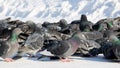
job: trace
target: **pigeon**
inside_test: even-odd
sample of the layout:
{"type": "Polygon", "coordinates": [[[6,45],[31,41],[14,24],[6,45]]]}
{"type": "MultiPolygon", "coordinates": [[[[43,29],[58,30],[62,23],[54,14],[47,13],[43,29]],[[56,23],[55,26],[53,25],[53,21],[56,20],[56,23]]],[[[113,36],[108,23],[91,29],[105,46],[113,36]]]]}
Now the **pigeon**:
{"type": "MultiPolygon", "coordinates": [[[[77,50],[77,49],[81,49],[81,53],[85,55],[96,56],[98,54],[97,51],[100,47],[100,46],[97,42],[93,41],[95,39],[91,40],[92,38],[92,37],[96,37],[94,36],[92,36],[90,39],[90,36],[85,37],[87,38],[81,39],[84,37],[81,37],[81,33],[82,32],[78,32],[74,34],[73,33],[72,37],[69,38],[65,40],[46,40],[44,43],[43,50],[47,49],[47,51],[48,51],[55,56],[59,57],[61,59],[66,58],[74,54],[77,50]],[[93,52],[95,52],[96,51],[95,55],[93,52]]],[[[90,34],[93,35],[95,34],[93,33],[88,33],[89,36],[90,34]]],[[[87,36],[87,33],[82,33],[82,34],[86,34],[87,36]]]]}
{"type": "Polygon", "coordinates": [[[83,14],[82,16],[81,14],[81,19],[79,25],[79,27],[81,31],[86,31],[84,32],[88,31],[87,32],[92,30],[92,27],[93,23],[87,20],[87,16],[83,14]]]}
{"type": "Polygon", "coordinates": [[[79,20],[72,21],[71,24],[78,24],[79,26],[80,31],[86,31],[84,32],[92,31],[92,29],[93,23],[89,21],[88,20],[86,15],[82,14],[81,17],[81,19],[79,20]]]}
{"type": "Polygon", "coordinates": [[[120,61],[120,41],[115,35],[111,35],[108,40],[107,43],[106,41],[102,47],[102,49],[103,55],[106,57],[104,58],[111,59],[116,61],[120,61]]]}
{"type": "Polygon", "coordinates": [[[9,39],[5,42],[8,48],[6,52],[6,53],[1,56],[4,60],[5,58],[5,61],[9,61],[8,62],[13,60],[11,59],[15,56],[16,56],[17,53],[20,46],[19,45],[17,39],[19,34],[22,32],[20,28],[16,28],[12,31],[12,35],[10,39],[9,39]]]}

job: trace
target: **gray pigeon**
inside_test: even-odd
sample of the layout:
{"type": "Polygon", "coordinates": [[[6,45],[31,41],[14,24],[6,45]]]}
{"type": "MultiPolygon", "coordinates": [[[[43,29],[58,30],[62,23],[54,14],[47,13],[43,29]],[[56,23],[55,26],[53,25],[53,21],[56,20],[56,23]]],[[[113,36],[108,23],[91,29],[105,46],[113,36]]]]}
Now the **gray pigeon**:
{"type": "Polygon", "coordinates": [[[12,58],[17,54],[18,50],[19,46],[20,47],[17,40],[19,34],[22,32],[21,29],[17,28],[15,28],[12,33],[12,35],[10,39],[9,38],[7,42],[6,40],[6,43],[8,47],[8,49],[6,53],[1,56],[1,57],[5,59],[6,58],[12,58]]]}
{"type": "Polygon", "coordinates": [[[90,39],[82,39],[83,38],[79,36],[81,36],[81,32],[80,34],[79,32],[75,34],[71,37],[66,40],[63,41],[59,40],[51,40],[45,41],[47,42],[43,44],[46,46],[43,46],[43,49],[48,49],[46,50],[50,52],[55,56],[59,56],[57,57],[64,58],[72,55],[77,51],[78,47],[80,49],[80,53],[82,53],[84,55],[95,56],[99,53],[95,53],[94,55],[93,51],[94,52],[101,47],[100,46],[97,42],[96,42],[92,40],[91,39],[92,37],[95,37],[93,36],[90,38],[89,36],[90,39]]]}

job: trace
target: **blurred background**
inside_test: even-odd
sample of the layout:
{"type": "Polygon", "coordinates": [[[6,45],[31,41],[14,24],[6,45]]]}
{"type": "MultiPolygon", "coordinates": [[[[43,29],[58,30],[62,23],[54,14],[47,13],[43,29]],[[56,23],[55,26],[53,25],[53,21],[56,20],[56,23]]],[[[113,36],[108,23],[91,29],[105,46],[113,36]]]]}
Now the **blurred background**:
{"type": "Polygon", "coordinates": [[[7,17],[12,17],[14,19],[19,19],[23,21],[30,20],[32,20],[36,22],[37,23],[43,23],[45,21],[53,22],[58,21],[63,18],[67,20],[69,24],[72,20],[74,20],[80,19],[81,14],[86,14],[88,18],[88,20],[93,21],[91,22],[95,23],[99,20],[105,18],[112,18],[120,16],[120,8],[119,10],[120,4],[120,0],[0,0],[0,19],[3,19],[7,17]]]}

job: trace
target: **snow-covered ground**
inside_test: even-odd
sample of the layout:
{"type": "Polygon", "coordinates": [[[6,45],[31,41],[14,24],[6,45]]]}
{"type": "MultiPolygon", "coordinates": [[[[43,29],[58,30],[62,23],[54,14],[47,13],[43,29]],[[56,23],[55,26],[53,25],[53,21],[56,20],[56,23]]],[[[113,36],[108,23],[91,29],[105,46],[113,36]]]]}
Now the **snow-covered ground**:
{"type": "Polygon", "coordinates": [[[32,58],[30,59],[26,58],[26,57],[13,62],[8,62],[10,63],[1,61],[0,64],[0,68],[120,68],[120,63],[111,62],[111,61],[104,59],[102,55],[97,56],[99,57],[84,58],[80,57],[71,57],[71,60],[74,60],[71,62],[62,62],[58,60],[56,61],[44,61],[36,60],[36,58],[32,58]]]}
{"type": "MultiPolygon", "coordinates": [[[[45,21],[48,21],[53,22],[58,21],[63,18],[67,20],[69,24],[72,20],[80,19],[81,14],[85,14],[89,17],[87,18],[94,23],[101,19],[108,17],[108,18],[113,17],[111,18],[120,16],[120,0],[0,0],[0,19],[5,19],[3,18],[11,17],[14,19],[19,19],[23,21],[30,20],[31,20],[37,23],[41,23],[45,21]]],[[[72,60],[73,58],[73,62],[68,62],[64,63],[59,61],[40,61],[33,59],[29,59],[25,57],[16,61],[8,63],[6,62],[0,61],[0,68],[120,68],[120,63],[117,63],[109,61],[105,59],[104,59],[102,55],[101,55],[97,57],[88,58],[76,57],[71,57],[72,60]]]]}

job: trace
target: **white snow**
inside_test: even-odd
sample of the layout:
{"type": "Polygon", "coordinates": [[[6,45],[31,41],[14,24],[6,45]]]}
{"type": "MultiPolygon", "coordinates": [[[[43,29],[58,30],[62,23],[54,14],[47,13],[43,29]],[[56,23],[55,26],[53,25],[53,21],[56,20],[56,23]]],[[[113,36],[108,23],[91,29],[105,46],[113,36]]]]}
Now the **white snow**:
{"type": "MultiPolygon", "coordinates": [[[[0,0],[0,19],[3,19],[8,17],[12,17],[12,19],[19,19],[23,21],[32,20],[37,23],[44,23],[42,22],[47,21],[54,22],[59,21],[59,20],[64,18],[65,19],[70,23],[71,21],[80,19],[81,14],[85,14],[88,16],[88,20],[93,21],[91,22],[95,23],[99,20],[105,18],[112,18],[120,16],[120,0],[0,0]]],[[[70,58],[74,60],[73,62],[69,62],[63,63],[59,61],[39,61],[35,59],[29,59],[25,57],[16,61],[8,63],[6,62],[0,61],[0,68],[120,68],[120,63],[117,63],[109,61],[105,59],[104,59],[102,55],[101,55],[98,57],[85,58],[79,57],[72,57],[70,58]]]]}
{"type": "Polygon", "coordinates": [[[120,4],[120,0],[0,0],[0,18],[12,17],[14,19],[19,19],[23,21],[30,20],[32,20],[36,22],[37,23],[43,23],[44,21],[48,21],[52,22],[57,21],[63,18],[67,20],[68,22],[69,23],[74,20],[80,19],[81,14],[85,14],[89,17],[87,18],[94,23],[95,23],[99,20],[107,17],[111,18],[109,17],[116,17],[120,16],[120,10],[119,8],[120,4]]]}
{"type": "Polygon", "coordinates": [[[97,56],[99,57],[84,58],[80,57],[70,57],[70,59],[74,61],[70,62],[62,62],[58,60],[54,61],[49,61],[49,59],[47,58],[43,58],[47,60],[48,61],[44,61],[36,60],[36,58],[33,58],[29,59],[25,57],[13,62],[6,62],[0,61],[0,68],[120,68],[120,63],[111,62],[111,61],[104,59],[102,55],[97,56]]]}

